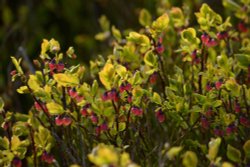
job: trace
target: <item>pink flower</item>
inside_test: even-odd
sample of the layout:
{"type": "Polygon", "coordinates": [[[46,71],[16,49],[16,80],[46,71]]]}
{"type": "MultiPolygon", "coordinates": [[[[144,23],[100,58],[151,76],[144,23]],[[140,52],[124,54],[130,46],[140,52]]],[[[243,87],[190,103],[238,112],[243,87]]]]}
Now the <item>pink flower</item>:
{"type": "Polygon", "coordinates": [[[159,122],[162,123],[165,121],[165,115],[162,111],[161,109],[156,112],[156,117],[159,122]]]}
{"type": "Polygon", "coordinates": [[[53,155],[49,155],[46,151],[44,151],[41,157],[41,160],[49,164],[53,163],[54,157],[53,155]]]}
{"type": "Polygon", "coordinates": [[[143,110],[141,108],[137,107],[136,107],[135,106],[131,108],[131,112],[136,116],[142,116],[143,112],[143,110]]]}

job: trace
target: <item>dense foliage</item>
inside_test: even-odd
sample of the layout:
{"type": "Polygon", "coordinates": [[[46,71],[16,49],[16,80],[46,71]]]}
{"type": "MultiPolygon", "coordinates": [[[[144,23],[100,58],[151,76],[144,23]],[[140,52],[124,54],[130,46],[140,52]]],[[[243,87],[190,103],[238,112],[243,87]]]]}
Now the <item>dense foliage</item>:
{"type": "Polygon", "coordinates": [[[113,53],[105,58],[101,56],[91,61],[89,67],[81,65],[69,65],[70,59],[75,59],[76,55],[72,46],[62,53],[59,42],[54,39],[44,39],[41,45],[41,50],[39,58],[33,61],[36,71],[30,74],[21,67],[22,60],[11,57],[13,63],[16,69],[11,72],[12,81],[19,80],[24,84],[16,90],[20,94],[28,94],[33,98],[34,104],[27,114],[18,113],[4,110],[4,104],[2,100],[0,104],[2,128],[5,134],[0,138],[0,166],[7,166],[12,165],[16,167],[27,166],[113,166],[117,167],[138,166],[182,166],[189,167],[204,166],[229,167],[250,165],[250,113],[249,109],[250,97],[250,43],[248,26],[249,22],[250,0],[243,0],[238,4],[232,1],[226,0],[222,4],[234,14],[233,18],[239,22],[235,25],[231,22],[231,17],[223,18],[204,3],[195,15],[198,25],[189,26],[189,16],[186,8],[171,7],[167,12],[163,10],[160,16],[154,20],[146,9],[140,10],[139,23],[144,27],[137,31],[131,31],[124,35],[115,26],[111,26],[106,17],[99,19],[103,31],[95,36],[100,40],[110,38],[113,45],[113,53]]]}

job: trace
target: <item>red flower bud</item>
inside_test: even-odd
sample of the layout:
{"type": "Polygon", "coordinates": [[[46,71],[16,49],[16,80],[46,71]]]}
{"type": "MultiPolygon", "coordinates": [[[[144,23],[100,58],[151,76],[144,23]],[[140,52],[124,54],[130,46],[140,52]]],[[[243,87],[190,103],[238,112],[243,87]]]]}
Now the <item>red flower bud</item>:
{"type": "Polygon", "coordinates": [[[219,90],[222,85],[222,82],[221,81],[217,81],[215,84],[216,89],[219,90]]]}
{"type": "Polygon", "coordinates": [[[203,44],[207,44],[210,39],[210,36],[208,34],[204,33],[203,33],[201,37],[201,39],[203,44]]]}
{"type": "Polygon", "coordinates": [[[157,120],[161,123],[165,121],[165,115],[162,111],[161,109],[156,112],[156,116],[157,120]]]}
{"type": "Polygon", "coordinates": [[[22,161],[17,157],[15,157],[12,161],[12,166],[15,167],[22,167],[22,161]]]}
{"type": "Polygon", "coordinates": [[[136,116],[142,116],[143,112],[144,111],[140,108],[134,106],[134,107],[131,108],[131,112],[136,116]]]}
{"type": "Polygon", "coordinates": [[[156,49],[157,53],[159,54],[163,53],[165,49],[163,45],[160,43],[158,43],[156,49]]]}
{"type": "Polygon", "coordinates": [[[237,26],[239,31],[242,32],[247,32],[248,30],[248,28],[247,28],[245,23],[244,22],[240,22],[240,24],[239,22],[237,26]]]}
{"type": "Polygon", "coordinates": [[[202,116],[201,119],[201,124],[202,128],[207,129],[209,128],[209,123],[207,119],[205,118],[207,117],[202,116]]]}
{"type": "Polygon", "coordinates": [[[74,98],[78,95],[75,88],[73,88],[69,90],[69,94],[71,98],[74,98]]]}
{"type": "Polygon", "coordinates": [[[127,98],[128,103],[132,103],[132,96],[130,94],[127,98]]]}
{"type": "Polygon", "coordinates": [[[119,89],[121,93],[125,91],[130,91],[132,87],[133,86],[129,83],[125,83],[127,84],[122,83],[120,87],[119,88],[119,89]]]}
{"type": "Polygon", "coordinates": [[[155,84],[157,79],[157,73],[155,72],[150,76],[149,80],[150,84],[155,84]]]}
{"type": "Polygon", "coordinates": [[[225,31],[217,33],[217,38],[218,40],[222,40],[228,38],[228,33],[225,31]]]}
{"type": "Polygon", "coordinates": [[[54,156],[53,155],[49,155],[46,151],[44,151],[41,157],[41,160],[49,164],[53,163],[54,159],[54,156]]]}
{"type": "Polygon", "coordinates": [[[102,131],[104,131],[108,130],[108,127],[105,121],[104,124],[103,122],[100,126],[100,130],[102,131]]]}
{"type": "Polygon", "coordinates": [[[214,39],[210,39],[205,45],[208,47],[213,47],[217,45],[219,43],[214,39]]]}
{"type": "Polygon", "coordinates": [[[62,72],[63,71],[65,66],[64,65],[62,62],[59,62],[56,67],[56,68],[58,72],[62,72]]]}
{"type": "Polygon", "coordinates": [[[67,116],[63,117],[62,122],[62,123],[64,126],[68,126],[72,123],[72,119],[70,117],[67,116]]]}
{"type": "Polygon", "coordinates": [[[235,102],[234,107],[235,112],[238,113],[241,111],[241,108],[239,103],[237,102],[235,102]]]}
{"type": "Polygon", "coordinates": [[[60,117],[62,116],[57,116],[55,119],[55,124],[58,126],[64,125],[62,124],[64,123],[62,118],[60,117]]]}
{"type": "Polygon", "coordinates": [[[97,124],[98,122],[98,118],[93,112],[90,117],[90,118],[92,122],[92,123],[97,124]]]}
{"type": "Polygon", "coordinates": [[[245,117],[241,116],[240,119],[240,123],[244,126],[248,127],[249,129],[250,125],[250,121],[245,117]]]}
{"type": "Polygon", "coordinates": [[[12,70],[10,73],[11,76],[13,76],[18,73],[17,72],[16,70],[12,70]]]}

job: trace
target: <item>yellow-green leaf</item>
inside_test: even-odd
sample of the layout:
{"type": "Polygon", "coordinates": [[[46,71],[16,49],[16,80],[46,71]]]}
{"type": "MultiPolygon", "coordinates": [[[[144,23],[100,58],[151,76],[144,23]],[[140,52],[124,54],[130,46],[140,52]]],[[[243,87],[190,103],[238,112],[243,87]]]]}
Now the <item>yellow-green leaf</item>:
{"type": "Polygon", "coordinates": [[[0,96],[0,112],[4,107],[4,102],[2,98],[0,96]]]}
{"type": "Polygon", "coordinates": [[[183,157],[182,164],[186,167],[196,167],[198,163],[198,159],[196,154],[195,153],[191,151],[187,151],[187,153],[186,151],[183,157]]]}
{"type": "Polygon", "coordinates": [[[114,66],[111,62],[111,60],[108,60],[103,68],[99,73],[99,76],[100,80],[105,87],[105,88],[109,90],[110,88],[111,90],[111,87],[112,83],[115,70],[114,66]]]}
{"type": "Polygon", "coordinates": [[[149,26],[151,24],[152,20],[151,14],[149,13],[147,9],[142,9],[140,12],[139,19],[139,23],[143,26],[149,26]]]}
{"type": "Polygon", "coordinates": [[[250,140],[247,140],[244,145],[243,147],[246,157],[250,157],[250,140]]]}
{"type": "Polygon", "coordinates": [[[18,150],[16,149],[20,146],[21,142],[20,140],[17,136],[13,135],[15,136],[12,136],[11,141],[11,150],[14,150],[12,151],[16,150],[18,150]]]}
{"type": "Polygon", "coordinates": [[[182,147],[180,146],[175,146],[177,147],[173,147],[169,149],[167,153],[167,156],[171,161],[174,157],[178,156],[178,155],[182,149],[182,147]]]}
{"type": "Polygon", "coordinates": [[[234,165],[228,162],[223,162],[222,166],[220,167],[234,167],[234,165]]]}
{"type": "Polygon", "coordinates": [[[169,23],[169,17],[167,13],[164,14],[156,19],[152,24],[152,28],[156,31],[159,32],[163,32],[167,27],[169,23]]]}
{"type": "Polygon", "coordinates": [[[155,66],[156,66],[157,62],[157,58],[155,54],[154,55],[152,51],[149,51],[145,54],[144,59],[145,64],[147,64],[147,65],[152,67],[155,66]]]}
{"type": "Polygon", "coordinates": [[[38,79],[37,78],[35,75],[30,75],[30,77],[28,81],[28,84],[30,88],[34,91],[39,89],[40,88],[38,79]]]}
{"type": "Polygon", "coordinates": [[[20,64],[22,60],[21,58],[17,60],[15,57],[11,57],[11,59],[13,63],[16,68],[17,72],[21,74],[24,74],[22,69],[20,65],[20,64]]]}
{"type": "Polygon", "coordinates": [[[113,36],[117,39],[116,40],[120,41],[122,38],[121,32],[114,26],[111,27],[113,28],[111,28],[113,36]]]}
{"type": "Polygon", "coordinates": [[[241,152],[237,149],[230,145],[228,145],[227,148],[227,156],[231,161],[236,162],[241,162],[241,152]]]}
{"type": "Polygon", "coordinates": [[[221,142],[221,138],[218,138],[214,139],[213,137],[209,143],[209,149],[208,154],[207,156],[210,161],[213,161],[216,157],[219,150],[219,149],[221,142]]]}
{"type": "Polygon", "coordinates": [[[162,102],[161,97],[158,93],[154,92],[153,94],[152,101],[157,104],[161,104],[162,102]]]}
{"type": "Polygon", "coordinates": [[[127,69],[123,66],[119,64],[115,66],[117,67],[115,68],[118,75],[123,78],[125,77],[127,73],[127,69]]]}
{"type": "Polygon", "coordinates": [[[64,111],[63,107],[61,105],[54,102],[49,102],[51,103],[47,103],[46,106],[47,107],[49,112],[51,115],[55,115],[62,114],[64,111]]]}
{"type": "Polygon", "coordinates": [[[17,89],[17,92],[21,94],[29,93],[29,90],[27,86],[21,86],[21,87],[17,89]]]}
{"type": "Polygon", "coordinates": [[[127,36],[127,40],[128,40],[135,43],[140,45],[143,46],[150,46],[150,41],[148,37],[146,35],[140,34],[136,32],[130,32],[128,38],[127,36]]]}
{"type": "Polygon", "coordinates": [[[77,86],[79,84],[79,80],[77,76],[71,74],[57,73],[59,74],[54,74],[53,76],[56,82],[60,85],[65,87],[70,86],[77,86]]]}

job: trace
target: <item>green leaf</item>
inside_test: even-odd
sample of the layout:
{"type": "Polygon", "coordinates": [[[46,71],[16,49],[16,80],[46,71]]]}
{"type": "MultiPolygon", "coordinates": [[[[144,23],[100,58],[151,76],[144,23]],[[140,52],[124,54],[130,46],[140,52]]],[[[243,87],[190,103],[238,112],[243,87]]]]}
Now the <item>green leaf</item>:
{"type": "Polygon", "coordinates": [[[177,155],[178,157],[178,155],[183,148],[181,146],[177,146],[175,147],[171,147],[167,152],[167,157],[171,160],[173,160],[177,155]]]}
{"type": "Polygon", "coordinates": [[[145,35],[140,34],[136,32],[130,32],[128,38],[127,36],[127,40],[128,40],[142,46],[148,46],[148,47],[150,46],[150,42],[149,38],[145,35]]]}
{"type": "Polygon", "coordinates": [[[123,66],[119,64],[118,64],[115,66],[116,72],[121,78],[124,78],[126,76],[127,72],[127,71],[126,67],[123,66]]]}
{"type": "Polygon", "coordinates": [[[51,53],[56,53],[60,51],[60,46],[59,42],[52,38],[49,42],[49,48],[51,53]]]}
{"type": "Polygon", "coordinates": [[[22,69],[20,65],[22,59],[20,58],[18,61],[15,57],[11,57],[13,63],[15,67],[18,72],[18,73],[23,74],[24,74],[22,69]]]}
{"type": "Polygon", "coordinates": [[[227,145],[227,156],[231,161],[236,162],[241,162],[241,152],[237,149],[230,145],[227,145]]]}
{"type": "Polygon", "coordinates": [[[66,52],[67,56],[70,58],[72,58],[74,54],[74,52],[75,52],[73,47],[69,47],[67,51],[66,52]]]}
{"type": "Polygon", "coordinates": [[[57,73],[59,74],[54,74],[53,77],[57,83],[61,86],[67,87],[68,86],[72,86],[70,87],[77,86],[79,84],[79,80],[77,76],[71,74],[57,73]]]}
{"type": "Polygon", "coordinates": [[[27,123],[19,121],[15,123],[12,128],[12,131],[15,136],[25,136],[29,134],[29,130],[25,124],[27,123]]]}
{"type": "Polygon", "coordinates": [[[179,7],[172,7],[172,8],[170,12],[171,18],[173,21],[174,22],[174,26],[179,28],[185,25],[185,20],[184,15],[182,11],[179,7]]]}
{"type": "Polygon", "coordinates": [[[103,41],[107,39],[110,35],[110,32],[108,31],[104,31],[106,32],[101,32],[96,34],[95,37],[96,40],[103,41]]]}
{"type": "Polygon", "coordinates": [[[168,26],[169,22],[169,17],[167,13],[164,14],[156,19],[152,24],[152,28],[157,32],[161,32],[160,33],[164,31],[168,26]]]}
{"type": "Polygon", "coordinates": [[[115,73],[115,69],[113,63],[112,65],[110,58],[106,63],[102,70],[99,73],[99,78],[102,83],[105,87],[106,89],[110,90],[112,85],[113,77],[115,73]]]}
{"type": "Polygon", "coordinates": [[[35,75],[31,75],[28,77],[30,77],[28,81],[28,84],[30,88],[34,91],[39,89],[40,87],[39,82],[36,76],[35,75]]]}
{"type": "Polygon", "coordinates": [[[209,31],[210,27],[215,27],[221,24],[222,24],[222,17],[218,14],[213,11],[206,3],[203,3],[202,8],[201,6],[200,11],[199,13],[195,13],[195,14],[197,18],[198,23],[200,24],[200,28],[205,31],[209,31]]]}
{"type": "Polygon", "coordinates": [[[52,115],[56,115],[61,114],[65,112],[62,106],[61,105],[54,102],[50,102],[46,104],[46,108],[47,107],[50,114],[52,115]]]}
{"type": "Polygon", "coordinates": [[[144,57],[144,61],[146,65],[153,67],[157,65],[157,58],[155,54],[154,55],[152,51],[148,51],[145,55],[144,57]]]}
{"type": "Polygon", "coordinates": [[[184,30],[181,33],[181,49],[186,52],[191,53],[196,49],[199,47],[200,39],[196,37],[196,32],[194,28],[188,28],[184,30]]]}
{"type": "Polygon", "coordinates": [[[16,150],[17,150],[21,143],[20,138],[19,140],[18,136],[14,136],[16,135],[12,136],[11,141],[11,150],[15,151],[16,150]]]}
{"type": "Polygon", "coordinates": [[[235,96],[239,96],[240,92],[240,87],[234,78],[230,78],[225,82],[225,86],[227,90],[231,91],[231,93],[235,96]]]}
{"type": "Polygon", "coordinates": [[[250,158],[250,140],[247,140],[243,146],[243,151],[244,149],[245,155],[246,157],[250,158]]]}
{"type": "Polygon", "coordinates": [[[29,93],[29,90],[27,86],[21,86],[21,87],[17,89],[17,92],[21,94],[24,94],[29,93]]]}
{"type": "Polygon", "coordinates": [[[186,167],[196,167],[198,163],[198,159],[196,154],[194,152],[190,151],[186,151],[183,157],[182,164],[186,167]]]}
{"type": "Polygon", "coordinates": [[[95,79],[94,81],[91,88],[91,93],[93,96],[96,95],[97,92],[99,87],[98,83],[95,79]]]}
{"type": "Polygon", "coordinates": [[[49,43],[50,42],[46,39],[43,39],[43,41],[41,45],[41,51],[40,55],[41,59],[50,59],[49,55],[46,53],[49,49],[50,48],[49,43]]]}
{"type": "Polygon", "coordinates": [[[247,68],[250,63],[250,54],[235,54],[235,56],[239,64],[242,68],[247,68]]]}
{"type": "Polygon", "coordinates": [[[211,139],[209,143],[209,149],[208,154],[207,156],[210,161],[216,160],[214,159],[217,157],[217,153],[218,153],[221,142],[221,138],[217,138],[215,139],[211,139]]]}
{"type": "Polygon", "coordinates": [[[110,25],[110,23],[108,19],[105,15],[103,15],[98,19],[100,20],[98,20],[101,27],[103,31],[109,31],[110,25]]]}
{"type": "Polygon", "coordinates": [[[38,132],[35,132],[34,136],[34,140],[36,145],[41,152],[45,149],[48,152],[50,152],[51,149],[54,144],[54,139],[51,135],[49,130],[41,126],[38,127],[38,132]]]}
{"type": "Polygon", "coordinates": [[[136,71],[134,75],[133,76],[132,81],[132,85],[138,85],[142,83],[142,78],[140,72],[141,71],[136,71]]]}
{"type": "Polygon", "coordinates": [[[4,102],[1,96],[0,99],[0,111],[3,110],[4,106],[4,102]]]}
{"type": "Polygon", "coordinates": [[[112,26],[111,31],[112,29],[112,33],[116,40],[119,41],[122,39],[122,36],[120,31],[114,26],[112,26]]]}
{"type": "Polygon", "coordinates": [[[215,108],[218,107],[222,105],[222,101],[220,100],[215,100],[212,102],[212,106],[215,108]]]}
{"type": "Polygon", "coordinates": [[[147,9],[143,9],[140,11],[139,18],[139,23],[143,26],[149,26],[150,25],[152,21],[152,17],[150,13],[149,13],[147,9]]]}
{"type": "MultiPolygon", "coordinates": [[[[4,138],[0,137],[0,146],[6,150],[10,149],[9,148],[9,141],[7,137],[2,137],[4,138]]],[[[2,149],[1,148],[1,150],[2,150],[2,149]]]]}
{"type": "Polygon", "coordinates": [[[155,92],[153,93],[152,102],[153,102],[160,105],[161,104],[162,104],[161,96],[157,93],[155,92]]]}
{"type": "Polygon", "coordinates": [[[234,165],[228,162],[223,162],[222,166],[220,167],[234,167],[234,165]]]}

